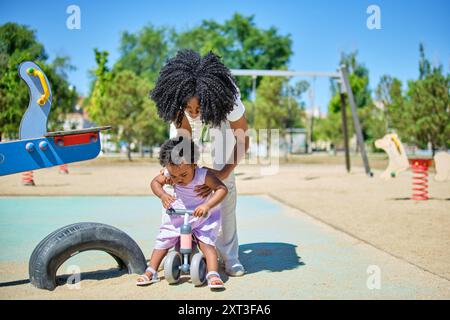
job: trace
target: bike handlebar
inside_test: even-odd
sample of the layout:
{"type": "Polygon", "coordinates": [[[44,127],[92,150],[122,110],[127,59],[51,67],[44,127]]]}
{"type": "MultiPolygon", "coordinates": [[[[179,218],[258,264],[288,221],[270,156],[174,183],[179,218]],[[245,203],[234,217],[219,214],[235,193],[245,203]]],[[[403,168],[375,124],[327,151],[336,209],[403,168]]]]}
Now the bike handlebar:
{"type": "Polygon", "coordinates": [[[168,208],[170,209],[166,209],[166,213],[170,215],[174,215],[172,214],[179,215],[183,215],[187,213],[187,214],[192,215],[194,211],[195,210],[180,209],[168,208]]]}

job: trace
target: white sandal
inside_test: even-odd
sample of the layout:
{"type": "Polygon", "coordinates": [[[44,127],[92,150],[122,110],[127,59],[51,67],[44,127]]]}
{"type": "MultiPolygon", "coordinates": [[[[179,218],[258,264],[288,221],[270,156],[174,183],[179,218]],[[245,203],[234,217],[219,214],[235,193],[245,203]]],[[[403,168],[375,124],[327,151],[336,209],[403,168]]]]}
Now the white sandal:
{"type": "Polygon", "coordinates": [[[158,282],[161,281],[159,280],[157,272],[151,267],[149,265],[145,271],[146,272],[151,272],[152,274],[152,278],[150,279],[145,272],[144,274],[143,274],[139,276],[138,280],[136,281],[136,285],[139,286],[143,286],[158,282]],[[139,279],[143,279],[143,281],[139,281],[139,279]]]}
{"type": "Polygon", "coordinates": [[[208,285],[209,288],[214,289],[220,289],[225,288],[224,284],[218,272],[212,271],[211,271],[207,273],[206,277],[208,285]],[[213,281],[219,281],[222,283],[220,284],[212,284],[213,281]],[[210,280],[210,276],[214,276],[216,277],[211,277],[212,279],[211,278],[210,280]],[[212,280],[213,278],[215,280],[212,280]]]}

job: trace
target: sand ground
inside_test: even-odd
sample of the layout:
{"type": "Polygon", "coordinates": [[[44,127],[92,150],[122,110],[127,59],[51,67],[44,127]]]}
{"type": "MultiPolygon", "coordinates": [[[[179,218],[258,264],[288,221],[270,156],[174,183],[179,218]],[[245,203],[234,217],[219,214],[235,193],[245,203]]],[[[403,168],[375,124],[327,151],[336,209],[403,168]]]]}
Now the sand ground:
{"type": "MultiPolygon", "coordinates": [[[[294,212],[305,221],[309,219],[348,244],[352,243],[393,264],[394,277],[409,274],[420,284],[428,287],[418,293],[406,294],[390,293],[383,296],[358,294],[364,298],[450,298],[450,182],[435,182],[430,176],[429,189],[431,199],[427,201],[411,201],[411,172],[406,172],[395,179],[384,181],[378,177],[382,170],[376,169],[374,178],[367,178],[362,167],[353,167],[350,174],[346,173],[343,165],[303,164],[283,164],[271,175],[261,175],[261,167],[254,165],[240,165],[236,172],[238,194],[256,194],[267,195],[286,205],[287,211],[294,212]]],[[[0,178],[0,195],[150,195],[149,181],[160,169],[158,164],[139,161],[130,164],[126,162],[108,163],[93,161],[69,165],[70,175],[59,175],[56,168],[35,171],[36,187],[23,187],[20,183],[20,175],[13,175],[0,178]]],[[[82,294],[83,298],[152,298],[133,288],[132,274],[119,277],[107,277],[110,285],[107,293],[97,285],[97,280],[87,280],[80,282],[86,286],[93,285],[89,294],[82,294]]],[[[0,288],[1,298],[75,298],[77,294],[63,288],[58,288],[53,295],[41,294],[29,285],[20,282],[16,285],[0,288]]],[[[286,294],[285,298],[339,298],[330,290],[308,296],[286,294]]],[[[2,272],[22,270],[26,276],[26,265],[1,265],[2,272]]],[[[233,278],[233,286],[244,286],[255,274],[240,278],[233,278]]],[[[226,290],[219,298],[226,298],[236,290],[226,290]]],[[[161,286],[161,292],[165,292],[168,286],[161,286]]],[[[355,298],[357,294],[343,297],[355,298]]]]}

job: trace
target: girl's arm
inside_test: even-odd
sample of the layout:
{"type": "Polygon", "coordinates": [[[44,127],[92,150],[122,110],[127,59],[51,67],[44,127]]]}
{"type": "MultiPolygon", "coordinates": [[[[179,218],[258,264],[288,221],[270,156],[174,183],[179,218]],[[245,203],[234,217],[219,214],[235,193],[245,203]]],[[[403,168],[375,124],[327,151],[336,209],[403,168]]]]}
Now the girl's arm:
{"type": "Polygon", "coordinates": [[[164,175],[160,174],[153,179],[151,183],[151,188],[153,192],[162,202],[164,208],[167,209],[169,208],[171,203],[177,199],[173,196],[165,192],[162,185],[166,184],[166,178],[164,175]]]}
{"type": "Polygon", "coordinates": [[[205,178],[205,184],[211,189],[215,191],[211,198],[209,199],[201,205],[197,207],[194,211],[194,216],[203,216],[207,214],[209,210],[210,210],[217,205],[224,199],[228,192],[227,187],[212,173],[208,171],[205,178]]]}

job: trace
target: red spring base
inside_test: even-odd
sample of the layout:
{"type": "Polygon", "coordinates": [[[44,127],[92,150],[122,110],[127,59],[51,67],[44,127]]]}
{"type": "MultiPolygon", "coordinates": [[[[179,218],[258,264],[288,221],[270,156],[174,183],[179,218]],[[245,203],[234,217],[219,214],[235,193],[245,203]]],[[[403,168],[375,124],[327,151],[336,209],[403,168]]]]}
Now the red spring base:
{"type": "Polygon", "coordinates": [[[22,185],[27,186],[35,186],[33,171],[27,171],[22,173],[22,185]]]}
{"type": "Polygon", "coordinates": [[[68,167],[68,165],[66,164],[62,164],[64,165],[60,165],[59,168],[59,173],[62,174],[69,174],[68,167]]]}
{"type": "Polygon", "coordinates": [[[413,173],[413,186],[412,191],[413,189],[412,198],[414,200],[429,200],[428,193],[428,169],[431,164],[431,159],[409,159],[412,167],[413,173]]]}

